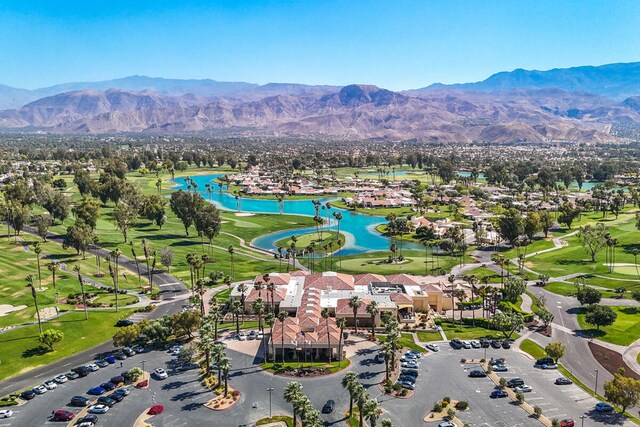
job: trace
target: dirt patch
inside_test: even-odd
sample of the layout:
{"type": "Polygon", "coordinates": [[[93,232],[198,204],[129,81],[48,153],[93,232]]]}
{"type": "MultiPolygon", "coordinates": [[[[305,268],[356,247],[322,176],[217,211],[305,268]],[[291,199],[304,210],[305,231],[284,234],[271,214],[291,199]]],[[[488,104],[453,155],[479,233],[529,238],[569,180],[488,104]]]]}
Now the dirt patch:
{"type": "Polygon", "coordinates": [[[624,368],[626,376],[639,380],[640,376],[627,365],[621,354],[615,351],[599,345],[593,342],[589,342],[589,347],[593,355],[596,359],[606,370],[612,374],[616,373],[620,367],[624,368]]]}

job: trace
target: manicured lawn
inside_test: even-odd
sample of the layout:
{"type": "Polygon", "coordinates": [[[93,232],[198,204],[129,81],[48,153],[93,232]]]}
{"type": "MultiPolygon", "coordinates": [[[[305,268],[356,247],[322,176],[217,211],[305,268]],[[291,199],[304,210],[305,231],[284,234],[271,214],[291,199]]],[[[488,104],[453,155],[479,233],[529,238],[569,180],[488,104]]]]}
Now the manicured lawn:
{"type": "Polygon", "coordinates": [[[544,349],[539,345],[533,341],[529,339],[524,339],[520,344],[519,349],[529,354],[536,359],[538,359],[546,356],[544,349]]]}
{"type": "Polygon", "coordinates": [[[51,328],[61,330],[64,334],[64,340],[55,346],[55,351],[51,352],[44,351],[37,340],[38,332],[38,325],[32,325],[13,330],[0,335],[0,348],[2,348],[2,362],[0,366],[0,380],[39,366],[48,364],[95,346],[111,338],[117,329],[114,325],[117,320],[127,317],[133,310],[127,309],[122,309],[116,314],[114,310],[89,312],[89,321],[84,321],[84,312],[74,312],[66,314],[59,318],[43,323],[43,330],[51,328]]]}
{"type": "MultiPolygon", "coordinates": [[[[125,295],[118,295],[118,303],[120,307],[128,305],[138,303],[138,298],[134,295],[127,294],[125,295]]],[[[95,302],[100,304],[107,305],[111,305],[109,304],[115,305],[115,295],[111,293],[107,294],[104,294],[96,299],[95,302]]]]}
{"type": "Polygon", "coordinates": [[[636,281],[621,280],[617,280],[614,278],[609,278],[594,276],[587,275],[580,278],[582,280],[591,285],[610,289],[615,290],[616,288],[623,287],[627,290],[631,290],[640,288],[640,282],[636,281]]]}
{"type": "MultiPolygon", "coordinates": [[[[464,340],[468,340],[479,339],[484,337],[489,338],[502,339],[505,337],[501,332],[484,328],[477,326],[473,326],[456,324],[452,324],[448,322],[444,322],[439,326],[441,326],[449,340],[456,338],[464,340]]],[[[515,340],[519,335],[515,332],[511,338],[515,340]]]]}
{"type": "Polygon", "coordinates": [[[215,295],[215,299],[220,303],[224,303],[225,302],[229,299],[231,291],[231,289],[226,289],[220,292],[215,295]]]}
{"type": "MultiPolygon", "coordinates": [[[[341,232],[340,237],[341,245],[338,245],[338,236],[337,232],[331,231],[326,231],[321,233],[315,232],[306,234],[298,235],[295,234],[295,230],[292,230],[292,235],[296,236],[297,240],[295,243],[295,248],[307,248],[313,242],[315,246],[314,252],[317,253],[322,254],[335,251],[344,246],[345,241],[345,237],[341,232]],[[334,246],[329,247],[330,243],[334,246]],[[328,249],[325,250],[325,245],[328,249]]],[[[286,238],[275,242],[276,247],[289,248],[294,241],[290,238],[286,238]]]]}
{"type": "Polygon", "coordinates": [[[438,332],[433,332],[417,331],[416,334],[420,342],[441,341],[442,337],[440,333],[438,332]]]}
{"type": "MultiPolygon", "coordinates": [[[[412,334],[408,333],[401,333],[399,342],[399,346],[407,349],[414,350],[425,353],[426,349],[416,343],[414,339],[412,334]]],[[[380,342],[381,343],[385,342],[387,336],[381,335],[376,335],[380,342]]]]}
{"type": "Polygon", "coordinates": [[[284,364],[280,362],[270,362],[262,363],[260,366],[264,369],[277,374],[284,373],[284,372],[303,367],[323,368],[331,373],[337,372],[348,367],[351,363],[348,359],[344,359],[342,362],[338,361],[332,361],[330,364],[326,362],[311,362],[309,359],[306,363],[303,358],[298,362],[285,362],[284,364]]]}
{"type": "MultiPolygon", "coordinates": [[[[486,278],[488,283],[496,284],[501,282],[501,275],[486,267],[478,267],[467,272],[466,274],[471,275],[475,275],[480,281],[480,283],[484,283],[482,279],[486,278]]],[[[503,280],[507,278],[505,276],[503,280]]]]}
{"type": "MultiPolygon", "coordinates": [[[[577,292],[577,288],[574,284],[559,282],[549,282],[544,288],[544,289],[557,294],[565,296],[575,296],[577,292]]],[[[604,298],[613,298],[620,295],[612,291],[604,290],[599,290],[604,298]]]]}
{"type": "MultiPolygon", "coordinates": [[[[520,253],[527,255],[532,254],[539,251],[549,249],[554,247],[552,239],[552,233],[550,233],[548,238],[535,240],[531,243],[525,247],[520,247],[520,253]]],[[[517,258],[519,252],[514,248],[500,253],[507,259],[517,258]]]]}
{"type": "Polygon", "coordinates": [[[288,427],[293,427],[293,418],[289,416],[280,415],[278,416],[274,416],[270,418],[267,417],[257,421],[256,424],[257,426],[271,424],[269,423],[280,422],[284,422],[287,426],[288,427]]]}
{"type": "Polygon", "coordinates": [[[600,340],[619,345],[629,345],[640,337],[640,308],[636,307],[612,306],[611,308],[618,314],[615,322],[611,326],[603,327],[598,331],[595,327],[585,322],[585,309],[581,309],[577,315],[579,324],[583,333],[587,334],[600,340]]]}

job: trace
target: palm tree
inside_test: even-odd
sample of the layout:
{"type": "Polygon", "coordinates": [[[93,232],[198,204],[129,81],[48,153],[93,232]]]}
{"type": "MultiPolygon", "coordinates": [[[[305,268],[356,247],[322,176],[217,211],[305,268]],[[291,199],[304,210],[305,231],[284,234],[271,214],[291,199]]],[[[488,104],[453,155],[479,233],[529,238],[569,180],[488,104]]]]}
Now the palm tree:
{"type": "Polygon", "coordinates": [[[290,381],[284,388],[284,398],[287,403],[292,404],[293,408],[293,425],[297,426],[297,414],[296,402],[301,398],[302,394],[303,386],[298,382],[294,381],[290,381]]]}
{"type": "Polygon", "coordinates": [[[186,260],[189,265],[190,269],[190,278],[192,295],[195,295],[195,273],[194,268],[197,258],[197,254],[195,253],[188,253],[186,256],[186,260]]]}
{"type": "Polygon", "coordinates": [[[240,301],[236,300],[234,300],[231,305],[231,310],[230,310],[235,317],[236,319],[236,334],[239,334],[239,323],[240,315],[244,312],[240,301]]]}
{"type": "Polygon", "coordinates": [[[210,357],[211,349],[214,344],[215,340],[213,330],[213,326],[214,320],[209,316],[203,316],[202,319],[199,330],[199,339],[198,346],[201,352],[203,352],[205,356],[205,363],[206,365],[205,370],[207,375],[210,373],[211,367],[210,357]]]}
{"type": "Polygon", "coordinates": [[[389,381],[390,372],[389,367],[389,363],[394,353],[390,342],[389,341],[385,341],[381,346],[382,351],[380,352],[384,355],[385,367],[385,381],[389,381]]]}
{"type": "Polygon", "coordinates": [[[345,374],[341,382],[342,387],[348,391],[350,396],[349,419],[353,414],[353,405],[355,397],[356,397],[354,392],[355,390],[356,384],[358,384],[357,380],[357,376],[354,372],[350,371],[345,374]]]}
{"type": "Polygon", "coordinates": [[[395,263],[396,261],[396,254],[398,250],[398,248],[396,244],[394,243],[390,246],[389,250],[391,251],[392,255],[392,262],[395,263]]]}
{"type": "MultiPolygon", "coordinates": [[[[269,326],[270,330],[271,352],[273,356],[274,362],[275,360],[275,356],[273,338],[272,340],[273,334],[273,328],[275,321],[275,316],[273,312],[269,312],[265,317],[265,323],[269,326]]],[[[267,360],[268,362],[268,357],[267,360]]]]}
{"type": "MultiPolygon", "coordinates": [[[[110,271],[112,277],[114,285],[115,307],[115,311],[118,312],[119,306],[118,298],[119,292],[118,293],[119,271],[119,258],[122,254],[120,250],[117,248],[109,253],[114,262],[114,269],[110,271]]],[[[111,263],[110,268],[111,270],[111,263]]]]}
{"type": "MultiPolygon", "coordinates": [[[[133,240],[132,239],[129,243],[131,250],[132,257],[136,265],[138,280],[140,288],[142,289],[141,275],[140,270],[139,264],[135,250],[135,248],[133,240]]],[[[143,243],[145,239],[143,239],[143,243]]]]}
{"type": "Polygon", "coordinates": [[[258,297],[261,298],[261,293],[264,287],[264,283],[262,281],[258,280],[259,281],[254,282],[254,288],[258,293],[258,297]]]}
{"type": "Polygon", "coordinates": [[[303,423],[305,427],[323,427],[325,423],[321,420],[319,411],[314,409],[312,405],[310,405],[310,409],[304,412],[303,423]]]}
{"type": "Polygon", "coordinates": [[[398,330],[397,331],[397,326],[394,326],[392,332],[387,334],[386,342],[389,342],[392,352],[391,358],[391,362],[392,370],[395,370],[396,366],[396,351],[398,347],[400,338],[400,334],[398,330]]]}
{"type": "Polygon", "coordinates": [[[52,262],[48,264],[47,265],[48,270],[52,272],[52,282],[54,293],[55,299],[55,303],[59,302],[58,301],[58,296],[56,286],[56,272],[60,269],[60,265],[56,262],[52,262]]]}
{"type": "Polygon", "coordinates": [[[206,281],[202,279],[199,279],[196,283],[196,293],[199,295],[200,305],[201,316],[205,317],[205,309],[204,300],[203,296],[207,289],[205,285],[206,285],[206,281]]]}
{"type": "Polygon", "coordinates": [[[40,255],[42,251],[42,249],[39,242],[34,243],[34,253],[36,254],[37,262],[37,269],[38,275],[39,289],[42,289],[41,271],[40,260],[40,255]]]}
{"type": "Polygon", "coordinates": [[[463,304],[466,299],[467,298],[466,293],[463,289],[461,289],[457,291],[456,290],[455,295],[459,302],[460,314],[460,322],[461,326],[463,322],[462,318],[463,312],[463,304]]]}
{"type": "Polygon", "coordinates": [[[227,250],[230,255],[230,265],[231,269],[230,274],[232,281],[234,280],[234,253],[235,251],[233,246],[231,244],[227,249],[227,250]]]}
{"type": "Polygon", "coordinates": [[[637,255],[640,254],[640,250],[638,248],[634,248],[631,252],[634,257],[634,264],[637,276],[640,280],[640,273],[638,270],[637,259],[637,255]]]}
{"type": "Polygon", "coordinates": [[[221,369],[224,375],[225,381],[225,387],[224,396],[227,397],[228,395],[228,382],[229,372],[232,366],[231,361],[231,359],[225,356],[218,363],[219,368],[221,369]]]}
{"type": "MultiPolygon", "coordinates": [[[[248,289],[248,287],[245,283],[241,283],[238,287],[238,291],[239,290],[241,294],[241,298],[240,301],[242,309],[244,310],[244,306],[246,297],[245,294],[248,289]]],[[[244,318],[243,321],[244,323],[244,318]]]]}
{"type": "Polygon", "coordinates": [[[354,390],[355,394],[355,400],[359,410],[359,427],[363,427],[364,410],[364,406],[368,399],[368,395],[365,390],[363,384],[357,383],[354,390]]]}
{"type": "MultiPolygon", "coordinates": [[[[285,362],[284,341],[284,322],[285,320],[288,316],[287,312],[283,311],[279,311],[277,318],[281,323],[281,343],[282,361],[283,365],[285,362]]],[[[275,353],[274,355],[274,361],[275,359],[275,353]]]]}
{"type": "Polygon", "coordinates": [[[350,299],[348,303],[349,307],[351,307],[353,311],[353,315],[355,330],[355,334],[357,334],[358,333],[357,316],[358,309],[362,306],[362,301],[357,295],[353,295],[350,299]]]}
{"type": "Polygon", "coordinates": [[[371,318],[371,330],[372,338],[375,339],[375,321],[376,317],[379,313],[378,304],[375,300],[372,300],[366,307],[366,312],[370,314],[371,318]]]}
{"type": "Polygon", "coordinates": [[[376,427],[376,423],[380,416],[382,415],[383,411],[375,400],[368,400],[364,403],[363,408],[364,416],[369,422],[370,427],[376,427]]]}
{"type": "Polygon", "coordinates": [[[80,272],[80,267],[79,265],[75,265],[73,269],[77,274],[78,280],[81,288],[81,292],[82,296],[85,315],[85,320],[88,320],[88,313],[86,299],[86,295],[84,289],[84,284],[83,279],[80,272]]]}
{"type": "MultiPolygon", "coordinates": [[[[471,286],[471,300],[474,305],[475,303],[475,297],[477,293],[478,290],[476,286],[479,282],[478,278],[474,274],[470,274],[472,275],[467,276],[467,281],[471,286]]],[[[472,312],[472,323],[474,327],[475,325],[475,309],[473,309],[472,312]]]]}
{"type": "Polygon", "coordinates": [[[37,293],[34,286],[34,276],[29,274],[26,278],[27,283],[27,287],[30,287],[31,292],[35,307],[37,318],[38,319],[39,333],[42,334],[42,329],[41,318],[38,306],[37,297],[37,293]]]}
{"type": "Polygon", "coordinates": [[[211,356],[217,367],[218,372],[217,373],[217,378],[218,382],[216,387],[219,387],[221,383],[221,367],[220,362],[226,355],[224,346],[221,344],[214,344],[211,351],[211,356]]]}
{"type": "Polygon", "coordinates": [[[450,274],[447,279],[451,286],[451,302],[452,316],[452,320],[454,319],[455,309],[454,296],[455,298],[454,291],[455,276],[454,274],[450,274]]]}
{"type": "MultiPolygon", "coordinates": [[[[343,216],[341,212],[335,212],[334,211],[333,216],[336,220],[337,224],[337,233],[338,239],[340,242],[340,223],[343,218],[343,216]]],[[[339,270],[341,270],[341,257],[342,259],[341,251],[338,252],[339,258],[339,270]]]]}
{"type": "Polygon", "coordinates": [[[339,357],[340,365],[341,367],[342,357],[342,353],[343,335],[343,331],[346,326],[346,318],[342,317],[336,319],[336,324],[339,328],[340,330],[339,345],[339,357]]]}
{"type": "MultiPolygon", "coordinates": [[[[271,302],[269,303],[268,304],[269,312],[274,314],[275,310],[275,304],[274,299],[275,291],[276,287],[274,283],[267,282],[266,285],[266,289],[268,293],[267,298],[267,299],[271,298],[271,302]]],[[[267,274],[267,278],[268,280],[268,276],[267,274]]]]}
{"type": "Polygon", "coordinates": [[[331,362],[331,342],[330,338],[329,319],[330,316],[328,308],[323,308],[321,312],[321,316],[325,319],[327,332],[328,348],[328,360],[330,364],[331,362]]]}
{"type": "Polygon", "coordinates": [[[313,421],[305,419],[314,411],[313,406],[309,398],[303,394],[300,394],[299,398],[293,403],[294,409],[299,416],[304,426],[308,427],[307,421],[313,421]]]}
{"type": "Polygon", "coordinates": [[[209,315],[214,323],[214,339],[218,340],[218,326],[221,316],[221,311],[220,313],[221,308],[217,300],[214,295],[211,301],[211,305],[209,311],[209,315]]]}
{"type": "Polygon", "coordinates": [[[258,317],[258,330],[263,332],[262,319],[262,318],[264,314],[265,306],[263,300],[260,298],[258,298],[252,302],[251,307],[253,311],[258,317]]]}

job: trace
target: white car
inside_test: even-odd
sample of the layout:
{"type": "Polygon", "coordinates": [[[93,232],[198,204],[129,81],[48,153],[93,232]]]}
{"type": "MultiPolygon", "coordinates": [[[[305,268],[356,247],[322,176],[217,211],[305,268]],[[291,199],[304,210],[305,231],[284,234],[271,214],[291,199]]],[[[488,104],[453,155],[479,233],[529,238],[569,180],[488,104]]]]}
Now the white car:
{"type": "Polygon", "coordinates": [[[50,380],[43,383],[44,387],[48,389],[48,390],[52,390],[57,388],[57,383],[54,381],[50,380]]]}
{"type": "Polygon", "coordinates": [[[530,392],[532,391],[532,387],[528,385],[524,384],[525,385],[518,386],[513,389],[517,392],[524,393],[530,392]]]}
{"type": "Polygon", "coordinates": [[[262,331],[258,331],[257,334],[256,339],[258,340],[262,340],[264,336],[264,335],[262,331]]]}
{"type": "Polygon", "coordinates": [[[438,344],[428,344],[427,343],[426,348],[432,351],[437,352],[441,349],[440,348],[438,344]]]}
{"type": "Polygon", "coordinates": [[[467,341],[463,341],[462,344],[463,348],[467,349],[471,349],[472,348],[471,343],[467,341]]]}
{"type": "Polygon", "coordinates": [[[41,395],[47,392],[47,388],[42,385],[38,386],[37,386],[32,389],[36,394],[41,395]]]}
{"type": "Polygon", "coordinates": [[[422,354],[419,352],[415,350],[410,350],[406,352],[405,355],[411,355],[415,358],[419,359],[422,358],[422,354]]]}
{"type": "Polygon", "coordinates": [[[94,414],[102,414],[106,413],[109,409],[109,405],[99,404],[98,405],[94,405],[89,408],[87,412],[94,414]]]}
{"type": "Polygon", "coordinates": [[[12,410],[4,409],[0,409],[0,419],[3,419],[11,417],[13,415],[13,411],[12,410]]]}
{"type": "Polygon", "coordinates": [[[471,346],[476,349],[482,348],[481,347],[481,346],[480,342],[476,340],[472,340],[471,342],[471,346]]]}
{"type": "Polygon", "coordinates": [[[154,370],[154,375],[159,379],[164,379],[168,378],[168,375],[166,371],[162,368],[158,368],[154,370]]]}
{"type": "Polygon", "coordinates": [[[247,337],[244,332],[240,331],[236,336],[236,337],[238,340],[243,341],[247,340],[247,337]]]}
{"type": "Polygon", "coordinates": [[[88,365],[87,364],[86,368],[91,371],[94,372],[99,370],[100,369],[98,365],[94,363],[92,363],[88,365]]]}
{"type": "Polygon", "coordinates": [[[54,379],[55,382],[59,384],[66,383],[68,380],[67,376],[63,374],[56,376],[54,379]]]}

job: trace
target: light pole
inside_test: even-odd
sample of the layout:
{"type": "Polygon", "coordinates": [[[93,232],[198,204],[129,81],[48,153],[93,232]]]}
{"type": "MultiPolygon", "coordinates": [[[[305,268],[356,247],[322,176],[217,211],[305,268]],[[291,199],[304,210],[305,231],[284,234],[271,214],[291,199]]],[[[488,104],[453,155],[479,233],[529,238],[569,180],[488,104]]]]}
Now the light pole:
{"type": "Polygon", "coordinates": [[[594,396],[597,396],[597,394],[598,378],[599,370],[597,369],[595,369],[595,381],[594,396]]]}
{"type": "Polygon", "coordinates": [[[267,388],[267,390],[269,393],[269,417],[271,420],[272,416],[272,391],[275,389],[272,387],[267,388]]]}
{"type": "Polygon", "coordinates": [[[585,415],[581,415],[580,418],[582,420],[581,423],[581,427],[584,427],[584,420],[586,417],[585,415]]]}
{"type": "Polygon", "coordinates": [[[143,374],[142,372],[143,378],[144,381],[145,371],[145,364],[146,360],[142,360],[141,362],[142,368],[143,374]]]}

